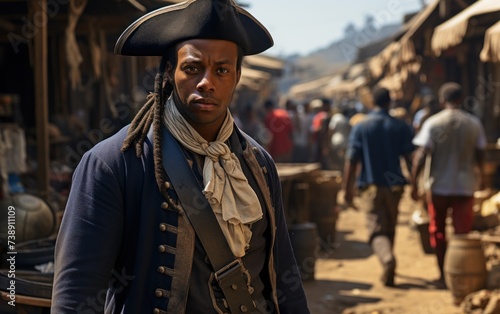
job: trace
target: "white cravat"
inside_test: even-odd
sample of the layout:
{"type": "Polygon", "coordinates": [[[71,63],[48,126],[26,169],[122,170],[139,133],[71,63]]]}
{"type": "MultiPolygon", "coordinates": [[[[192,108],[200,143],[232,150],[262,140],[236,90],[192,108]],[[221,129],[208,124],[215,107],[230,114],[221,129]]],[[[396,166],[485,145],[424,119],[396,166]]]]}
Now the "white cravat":
{"type": "Polygon", "coordinates": [[[232,251],[237,258],[245,255],[245,248],[249,245],[252,234],[249,225],[261,219],[263,215],[258,197],[249,184],[243,172],[238,159],[224,142],[232,135],[234,124],[233,118],[228,109],[226,117],[215,142],[207,142],[184,118],[177,109],[171,96],[167,101],[165,107],[164,124],[176,139],[187,149],[200,155],[206,156],[203,169],[203,179],[204,187],[203,192],[216,216],[222,230],[232,251]]]}

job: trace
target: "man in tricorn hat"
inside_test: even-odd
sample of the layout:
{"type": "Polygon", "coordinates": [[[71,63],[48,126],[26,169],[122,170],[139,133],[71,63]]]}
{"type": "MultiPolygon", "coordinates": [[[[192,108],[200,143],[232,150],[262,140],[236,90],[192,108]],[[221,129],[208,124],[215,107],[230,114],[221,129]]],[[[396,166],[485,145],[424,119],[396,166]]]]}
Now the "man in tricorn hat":
{"type": "Polygon", "coordinates": [[[300,277],[290,243],[283,211],[280,183],[274,163],[267,152],[235,126],[228,108],[241,74],[242,56],[261,52],[274,45],[271,36],[257,20],[230,0],[189,0],[182,3],[162,8],[145,15],[127,28],[116,43],[115,52],[124,55],[162,56],[154,92],[131,124],[84,155],[75,172],[73,184],[56,244],[54,285],[52,299],[52,313],[204,313],[309,313],[300,277]]]}

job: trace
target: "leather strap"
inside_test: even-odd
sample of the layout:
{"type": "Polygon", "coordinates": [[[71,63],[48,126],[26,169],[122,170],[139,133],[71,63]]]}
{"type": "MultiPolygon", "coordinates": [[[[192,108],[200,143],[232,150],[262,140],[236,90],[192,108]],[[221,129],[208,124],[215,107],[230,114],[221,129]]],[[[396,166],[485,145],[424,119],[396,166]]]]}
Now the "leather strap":
{"type": "Polygon", "coordinates": [[[205,250],[214,270],[214,276],[223,292],[230,309],[231,313],[253,313],[257,308],[250,295],[243,271],[245,268],[240,259],[235,258],[228,244],[210,205],[202,192],[202,188],[188,164],[179,143],[166,128],[163,128],[162,150],[163,154],[163,165],[189,219],[205,250]],[[168,162],[168,160],[183,161],[175,163],[168,162]]]}

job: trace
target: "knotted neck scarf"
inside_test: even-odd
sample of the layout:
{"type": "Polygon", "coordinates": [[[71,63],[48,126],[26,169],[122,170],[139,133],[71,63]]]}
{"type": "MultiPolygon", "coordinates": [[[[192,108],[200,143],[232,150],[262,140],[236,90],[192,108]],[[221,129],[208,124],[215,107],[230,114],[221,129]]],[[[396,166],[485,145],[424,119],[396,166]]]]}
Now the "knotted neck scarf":
{"type": "Polygon", "coordinates": [[[216,216],[217,220],[232,251],[237,258],[245,255],[245,250],[249,245],[252,234],[249,224],[253,223],[262,218],[263,214],[258,197],[249,184],[243,172],[238,158],[225,143],[232,134],[234,126],[234,121],[228,109],[224,122],[215,141],[207,142],[184,118],[175,106],[173,98],[171,96],[166,103],[164,119],[164,124],[176,139],[188,150],[205,157],[203,169],[203,181],[204,187],[203,192],[216,216]]]}

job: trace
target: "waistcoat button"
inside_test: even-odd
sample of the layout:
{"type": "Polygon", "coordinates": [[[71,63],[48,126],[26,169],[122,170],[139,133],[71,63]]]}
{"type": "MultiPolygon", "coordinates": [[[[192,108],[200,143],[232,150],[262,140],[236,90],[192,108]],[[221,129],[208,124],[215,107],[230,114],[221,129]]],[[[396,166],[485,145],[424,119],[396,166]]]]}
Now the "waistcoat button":
{"type": "Polygon", "coordinates": [[[160,310],[156,308],[155,308],[153,312],[153,314],[160,314],[160,310]]]}
{"type": "Polygon", "coordinates": [[[166,268],[162,266],[161,266],[157,268],[157,271],[160,273],[164,274],[166,272],[166,268]]]}
{"type": "Polygon", "coordinates": [[[161,253],[167,252],[166,251],[166,247],[165,245],[161,245],[158,247],[158,251],[161,253]]]}
{"type": "Polygon", "coordinates": [[[162,297],[163,297],[163,293],[162,290],[158,289],[156,289],[155,292],[155,296],[159,298],[162,297]]]}
{"type": "Polygon", "coordinates": [[[172,187],[171,183],[167,181],[167,182],[164,183],[164,185],[166,189],[170,189],[172,187]]]}
{"type": "Polygon", "coordinates": [[[240,308],[240,310],[244,313],[245,313],[249,310],[248,309],[245,305],[241,305],[240,308]]]}
{"type": "Polygon", "coordinates": [[[161,208],[164,209],[168,209],[169,208],[169,204],[167,202],[163,202],[161,205],[161,208]]]}
{"type": "Polygon", "coordinates": [[[167,225],[165,223],[161,223],[159,226],[160,231],[165,232],[167,229],[167,225]]]}

